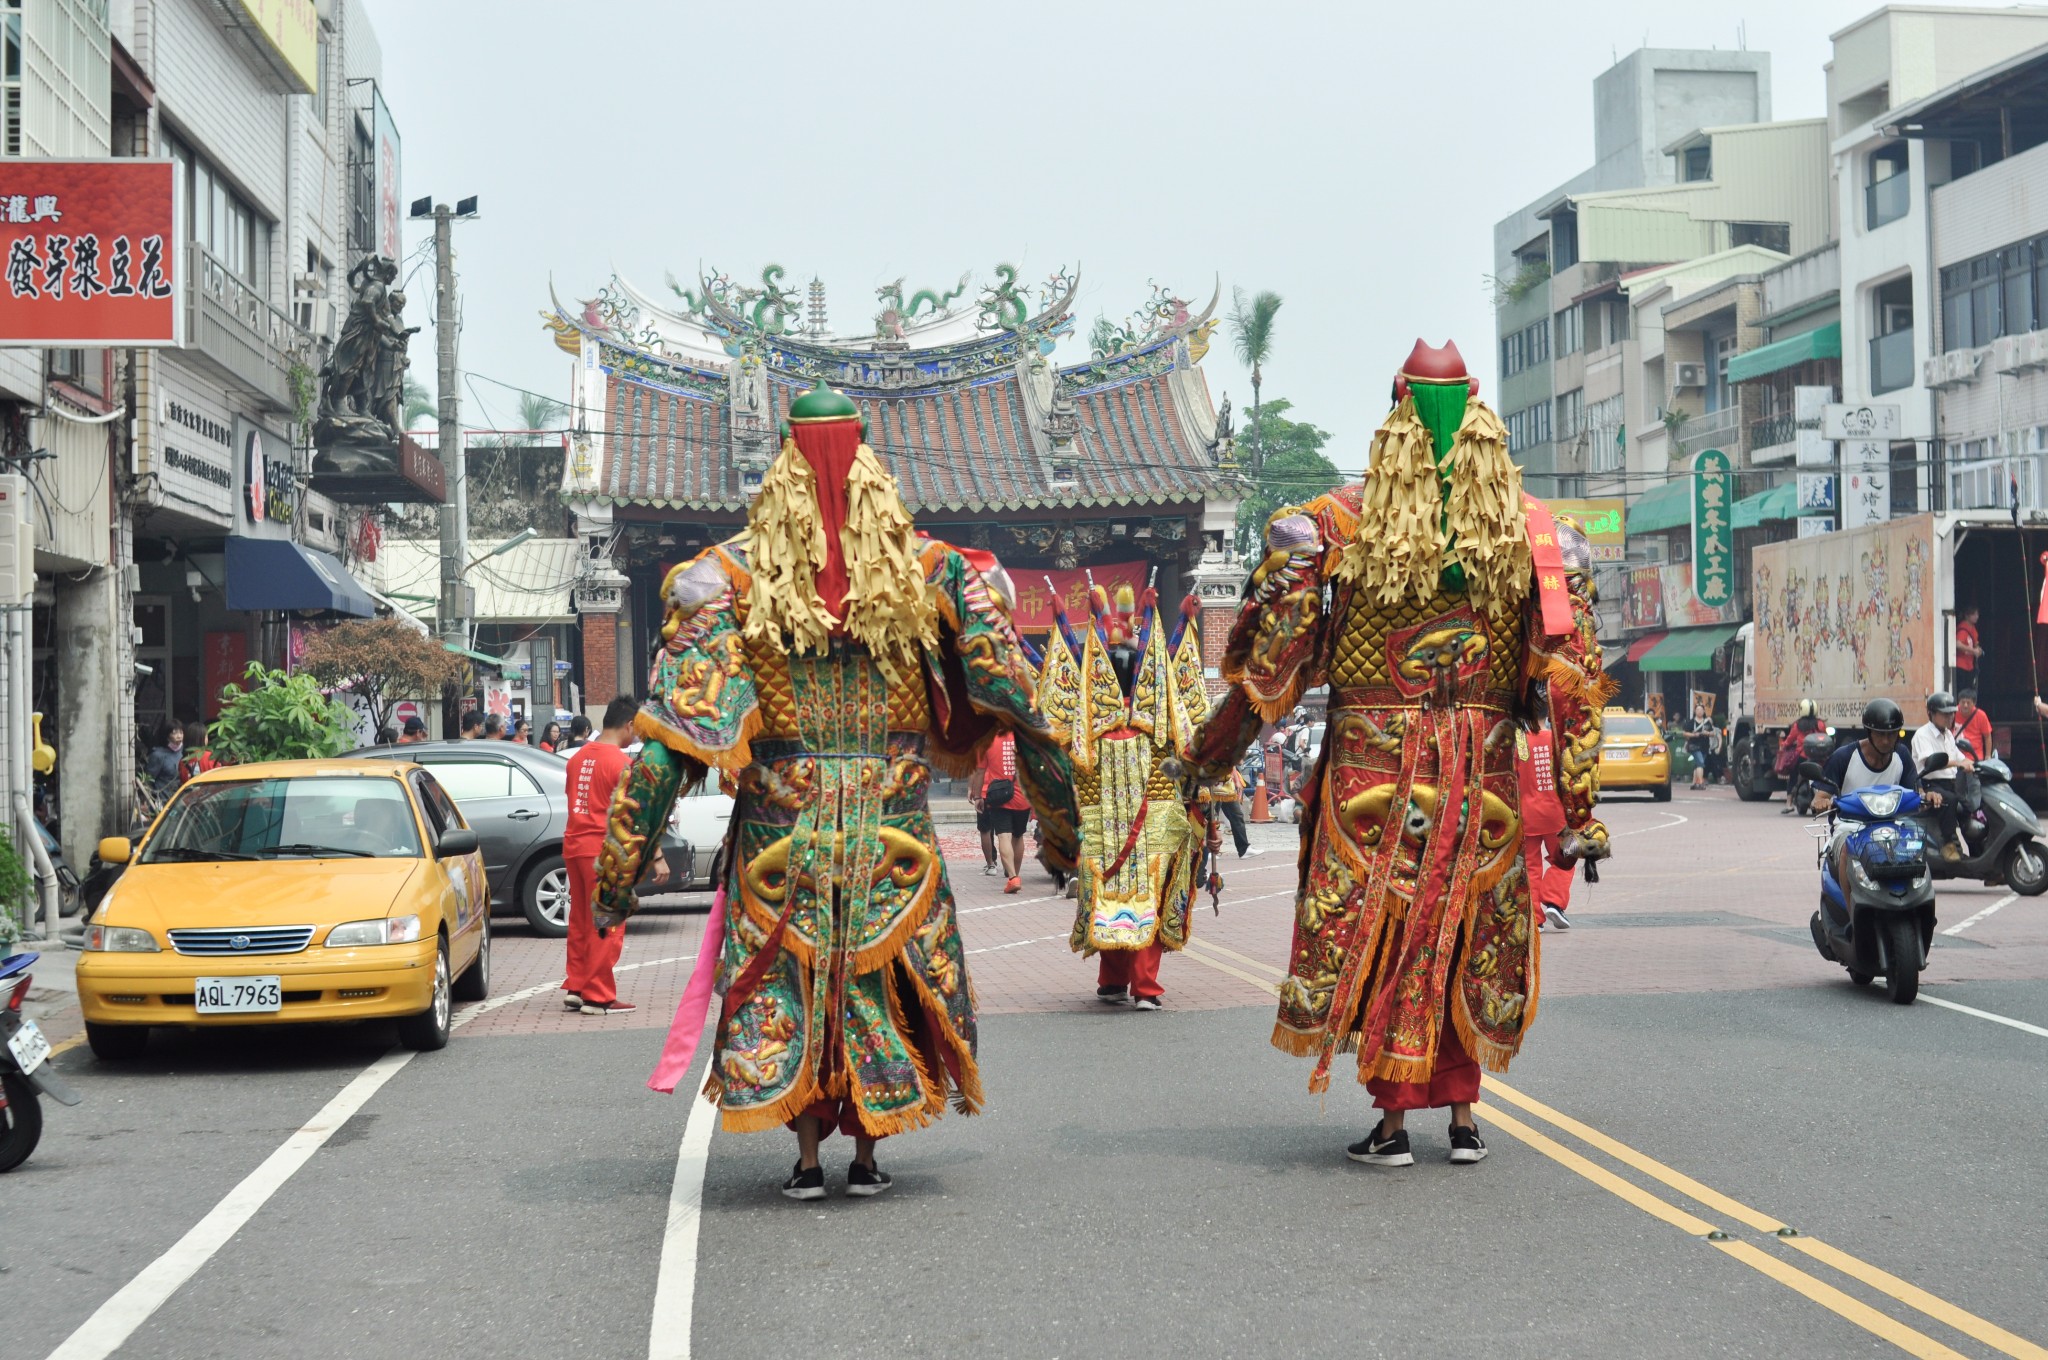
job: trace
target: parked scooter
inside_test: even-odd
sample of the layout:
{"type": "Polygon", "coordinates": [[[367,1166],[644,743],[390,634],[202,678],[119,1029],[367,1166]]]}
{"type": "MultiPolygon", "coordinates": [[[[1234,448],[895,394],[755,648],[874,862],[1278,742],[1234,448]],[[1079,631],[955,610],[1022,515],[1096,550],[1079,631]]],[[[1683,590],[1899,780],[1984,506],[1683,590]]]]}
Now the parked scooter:
{"type": "MultiPolygon", "coordinates": [[[[1823,958],[1846,967],[1852,982],[1862,987],[1880,975],[1886,978],[1888,995],[1895,1004],[1910,1004],[1915,998],[1935,929],[1935,892],[1929,852],[1932,843],[1915,816],[1924,806],[1920,793],[1897,785],[1878,785],[1842,794],[1824,778],[1821,768],[1809,762],[1798,770],[1803,780],[1833,797],[1828,833],[1820,838],[1821,904],[1809,922],[1813,939],[1823,958]]],[[[1945,753],[1935,753],[1922,769],[1940,769],[1948,762],[1945,753]]]]}
{"type": "MultiPolygon", "coordinates": [[[[1829,725],[1806,735],[1802,741],[1802,762],[1808,762],[1823,769],[1837,747],[1836,729],[1829,725]]],[[[1787,800],[1800,816],[1811,816],[1814,790],[1812,782],[1805,776],[1803,764],[1796,768],[1787,793],[1787,800]]]]}
{"type": "MultiPolygon", "coordinates": [[[[1966,807],[1960,819],[1964,856],[1959,861],[1946,861],[1937,853],[1929,858],[1934,879],[1976,879],[1992,886],[2005,886],[2019,896],[2037,896],[2048,890],[2048,846],[2043,846],[2043,830],[2034,810],[2011,789],[2011,768],[1996,757],[1976,761],[1975,773],[1980,792],[1974,812],[1966,807]]],[[[1931,813],[1924,811],[1917,818],[1931,846],[1940,846],[1940,831],[1931,813]]]]}
{"type": "Polygon", "coordinates": [[[21,953],[0,960],[0,987],[8,990],[5,1008],[0,1010],[0,1173],[10,1170],[24,1162],[39,1142],[42,1126],[39,1092],[69,1106],[79,1104],[80,1098],[47,1064],[52,1047],[34,1020],[21,1015],[20,1008],[32,980],[27,970],[40,956],[35,953],[21,953]]]}

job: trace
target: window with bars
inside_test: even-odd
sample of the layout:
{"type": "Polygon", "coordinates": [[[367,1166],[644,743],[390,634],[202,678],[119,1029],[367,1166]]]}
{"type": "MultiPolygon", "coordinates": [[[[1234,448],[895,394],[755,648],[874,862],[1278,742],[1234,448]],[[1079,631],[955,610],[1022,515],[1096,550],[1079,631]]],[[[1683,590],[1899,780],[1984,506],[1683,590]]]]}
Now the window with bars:
{"type": "Polygon", "coordinates": [[[1558,440],[1569,440],[1578,435],[1583,427],[1584,406],[1582,389],[1574,389],[1559,395],[1556,399],[1556,414],[1554,427],[1558,440]]]}
{"type": "Polygon", "coordinates": [[[165,142],[187,192],[189,239],[203,246],[229,271],[261,293],[267,293],[271,225],[234,190],[210,161],[176,136],[166,135],[165,142]]]}
{"type": "Polygon", "coordinates": [[[1555,314],[1554,320],[1555,332],[1554,352],[1561,357],[1578,352],[1583,347],[1583,313],[1579,305],[1572,305],[1555,314]]]}
{"type": "Polygon", "coordinates": [[[1509,377],[1547,361],[1549,357],[1549,324],[1547,320],[1540,320],[1505,338],[1501,343],[1502,354],[1501,363],[1502,377],[1509,377]]]}
{"type": "Polygon", "coordinates": [[[2048,237],[2039,237],[1996,250],[1942,269],[1939,275],[1942,324],[1941,346],[1944,351],[1980,347],[1999,337],[2048,328],[2048,237]]]}
{"type": "Polygon", "coordinates": [[[1551,437],[1551,405],[1547,399],[1509,414],[1505,421],[1508,433],[1510,453],[1518,453],[1548,442],[1551,437]]]}

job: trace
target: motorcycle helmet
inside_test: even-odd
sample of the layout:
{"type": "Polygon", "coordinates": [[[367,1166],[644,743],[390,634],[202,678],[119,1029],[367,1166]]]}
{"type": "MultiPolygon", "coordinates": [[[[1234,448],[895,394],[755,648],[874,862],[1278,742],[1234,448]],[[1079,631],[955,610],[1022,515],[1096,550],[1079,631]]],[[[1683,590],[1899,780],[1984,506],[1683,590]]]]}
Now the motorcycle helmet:
{"type": "Polygon", "coordinates": [[[1929,695],[1926,701],[1926,707],[1930,715],[1939,713],[1952,714],[1958,710],[1958,704],[1954,696],[1945,691],[1938,691],[1929,695]]]}
{"type": "Polygon", "coordinates": [[[1862,714],[1862,726],[1869,732],[1901,732],[1905,724],[1902,711],[1896,703],[1887,698],[1879,698],[1868,703],[1862,714]]]}
{"type": "Polygon", "coordinates": [[[1798,717],[1802,718],[1813,717],[1817,715],[1817,704],[1810,698],[1803,698],[1799,701],[1798,710],[1798,717]]]}

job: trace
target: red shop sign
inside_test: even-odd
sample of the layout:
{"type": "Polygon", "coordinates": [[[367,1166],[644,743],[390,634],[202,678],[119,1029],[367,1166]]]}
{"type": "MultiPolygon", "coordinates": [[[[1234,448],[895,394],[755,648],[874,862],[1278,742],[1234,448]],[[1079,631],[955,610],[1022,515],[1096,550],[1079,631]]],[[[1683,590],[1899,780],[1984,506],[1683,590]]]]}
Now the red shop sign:
{"type": "Polygon", "coordinates": [[[183,344],[183,262],[180,253],[174,163],[167,159],[0,160],[0,346],[129,347],[177,346],[183,344]]]}

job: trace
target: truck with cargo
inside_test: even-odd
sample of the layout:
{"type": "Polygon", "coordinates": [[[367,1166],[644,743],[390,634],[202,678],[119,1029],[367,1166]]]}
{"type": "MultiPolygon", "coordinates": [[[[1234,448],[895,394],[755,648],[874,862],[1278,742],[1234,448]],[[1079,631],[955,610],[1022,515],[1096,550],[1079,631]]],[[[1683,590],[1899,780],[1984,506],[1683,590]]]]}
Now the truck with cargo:
{"type": "Polygon", "coordinates": [[[2032,707],[2048,662],[2048,625],[2035,627],[2042,600],[2043,553],[2048,553],[2048,519],[2016,526],[2011,515],[1989,510],[1923,514],[1757,547],[1751,565],[1752,619],[1737,634],[1730,688],[1730,777],[1740,798],[1760,801],[1785,787],[1772,768],[1781,740],[1807,699],[1844,740],[1860,735],[1861,711],[1872,698],[1887,697],[1899,703],[1912,727],[1925,720],[1924,700],[1934,690],[1974,688],[1993,725],[1993,743],[2015,772],[2015,783],[2041,793],[2044,730],[2032,707]],[[1956,671],[1956,625],[1963,609],[1979,609],[1979,636],[1987,655],[1975,672],[1956,671]]]}

